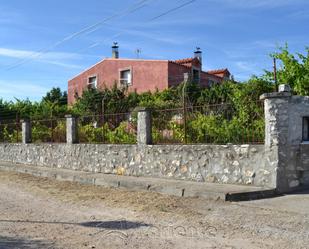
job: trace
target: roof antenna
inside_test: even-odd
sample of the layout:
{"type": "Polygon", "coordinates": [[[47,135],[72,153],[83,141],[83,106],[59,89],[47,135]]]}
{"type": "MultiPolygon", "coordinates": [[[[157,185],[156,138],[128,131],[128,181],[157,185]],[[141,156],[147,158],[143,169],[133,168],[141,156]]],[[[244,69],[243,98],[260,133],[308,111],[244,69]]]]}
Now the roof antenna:
{"type": "Polygon", "coordinates": [[[276,90],[277,91],[278,91],[278,87],[277,72],[277,62],[276,58],[273,58],[273,68],[274,72],[273,73],[274,79],[276,90]]]}
{"type": "Polygon", "coordinates": [[[141,56],[142,50],[139,48],[138,47],[135,51],[136,57],[138,59],[140,59],[140,54],[141,56]]]}

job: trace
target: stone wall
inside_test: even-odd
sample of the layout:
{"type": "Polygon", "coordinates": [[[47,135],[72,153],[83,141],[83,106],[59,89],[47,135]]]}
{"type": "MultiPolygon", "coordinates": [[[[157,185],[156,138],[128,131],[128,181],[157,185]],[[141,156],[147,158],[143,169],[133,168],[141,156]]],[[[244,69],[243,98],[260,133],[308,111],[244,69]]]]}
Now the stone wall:
{"type": "Polygon", "coordinates": [[[289,92],[281,92],[277,93],[264,94],[261,98],[265,100],[265,117],[266,127],[265,150],[265,158],[270,167],[275,167],[277,172],[275,181],[277,189],[282,192],[287,192],[296,188],[309,184],[309,147],[303,137],[304,127],[304,118],[309,116],[309,97],[298,96],[294,96],[289,92]]]}
{"type": "Polygon", "coordinates": [[[0,161],[50,167],[78,170],[90,172],[98,172],[112,174],[180,179],[185,180],[240,184],[249,184],[260,186],[274,187],[273,176],[275,172],[264,159],[264,145],[146,145],[142,146],[134,145],[101,145],[77,144],[0,144],[0,161]]]}
{"type": "MultiPolygon", "coordinates": [[[[138,145],[96,145],[74,144],[74,126],[72,122],[67,122],[68,135],[67,144],[42,144],[38,145],[30,144],[0,144],[0,161],[86,171],[135,176],[143,176],[180,179],[185,180],[240,184],[249,184],[277,189],[280,192],[288,192],[296,188],[309,185],[309,97],[293,96],[289,85],[279,85],[279,92],[262,94],[261,98],[264,102],[265,110],[265,145],[148,145],[151,141],[151,116],[148,109],[139,110],[138,121],[138,145]]],[[[23,124],[23,143],[31,141],[30,131],[29,133],[23,124]]]]}

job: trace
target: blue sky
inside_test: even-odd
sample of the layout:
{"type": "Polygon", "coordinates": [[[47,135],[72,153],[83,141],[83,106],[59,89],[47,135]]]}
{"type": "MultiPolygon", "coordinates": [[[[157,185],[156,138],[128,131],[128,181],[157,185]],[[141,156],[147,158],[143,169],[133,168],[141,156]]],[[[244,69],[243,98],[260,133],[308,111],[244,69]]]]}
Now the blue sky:
{"type": "Polygon", "coordinates": [[[39,100],[50,88],[58,86],[66,90],[68,80],[81,71],[102,59],[111,56],[111,45],[114,40],[120,43],[120,57],[136,58],[136,48],[142,49],[141,58],[150,59],[177,59],[191,57],[196,46],[202,47],[204,70],[228,67],[237,80],[247,80],[252,74],[261,75],[264,69],[271,69],[272,65],[269,54],[287,42],[291,51],[303,52],[309,44],[308,26],[309,22],[309,0],[197,0],[182,8],[154,20],[153,18],[190,0],[116,0],[112,1],[102,0],[47,0],[43,1],[35,0],[24,1],[18,0],[0,2],[0,98],[11,100],[15,97],[24,99],[39,100]],[[94,24],[98,24],[90,30],[83,30],[94,24]]]}

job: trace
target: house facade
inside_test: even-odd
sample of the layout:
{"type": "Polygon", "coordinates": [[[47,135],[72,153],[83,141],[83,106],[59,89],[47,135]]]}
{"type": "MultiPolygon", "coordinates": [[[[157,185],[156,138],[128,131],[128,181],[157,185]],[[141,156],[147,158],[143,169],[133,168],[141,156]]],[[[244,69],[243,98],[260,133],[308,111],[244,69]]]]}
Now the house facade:
{"type": "Polygon", "coordinates": [[[230,78],[230,74],[227,69],[217,70],[206,72],[202,71],[202,53],[199,49],[194,53],[194,57],[175,61],[165,60],[123,59],[119,57],[119,49],[116,43],[112,48],[112,58],[108,58],[103,60],[76,76],[68,82],[68,98],[69,104],[73,104],[78,97],[82,96],[84,90],[88,88],[97,88],[99,89],[110,88],[117,84],[117,86],[127,88],[129,92],[135,92],[140,93],[149,91],[153,92],[157,90],[161,91],[168,88],[181,84],[188,76],[203,87],[209,87],[215,84],[219,84],[223,81],[230,78]]]}

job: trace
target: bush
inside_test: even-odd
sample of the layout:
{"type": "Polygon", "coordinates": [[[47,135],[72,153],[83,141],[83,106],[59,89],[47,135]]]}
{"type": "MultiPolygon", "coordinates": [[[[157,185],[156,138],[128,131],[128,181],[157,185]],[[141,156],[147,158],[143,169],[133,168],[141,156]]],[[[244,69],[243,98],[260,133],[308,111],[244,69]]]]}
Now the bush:
{"type": "Polygon", "coordinates": [[[103,140],[104,129],[103,127],[97,128],[93,126],[95,125],[89,124],[88,125],[80,126],[78,132],[79,139],[80,143],[95,143],[102,142],[103,140]]]}
{"type": "Polygon", "coordinates": [[[33,142],[38,143],[50,142],[51,140],[51,129],[45,125],[38,123],[32,126],[32,138],[33,142]]]}
{"type": "Polygon", "coordinates": [[[110,143],[115,144],[113,143],[131,144],[136,143],[136,135],[131,131],[130,130],[128,126],[130,124],[127,122],[123,122],[118,125],[115,129],[111,129],[107,123],[102,127],[95,128],[94,125],[90,124],[84,125],[79,127],[79,139],[80,143],[100,143],[98,142],[110,143]]]}
{"type": "Polygon", "coordinates": [[[21,142],[22,138],[22,135],[21,130],[17,130],[17,127],[14,125],[2,125],[0,129],[0,141],[5,142],[12,143],[16,143],[21,142]]]}
{"type": "Polygon", "coordinates": [[[121,123],[120,124],[116,129],[112,130],[108,129],[106,134],[107,140],[107,142],[111,143],[128,144],[132,144],[136,143],[136,135],[131,132],[130,133],[129,123],[125,121],[121,123]]]}
{"type": "Polygon", "coordinates": [[[264,128],[265,124],[263,119],[254,120],[251,124],[245,124],[237,117],[233,117],[231,121],[226,119],[220,115],[207,115],[200,114],[193,120],[188,122],[189,138],[190,142],[197,143],[215,143],[220,144],[233,143],[237,144],[239,143],[254,142],[258,142],[263,141],[264,137],[264,128]]]}

